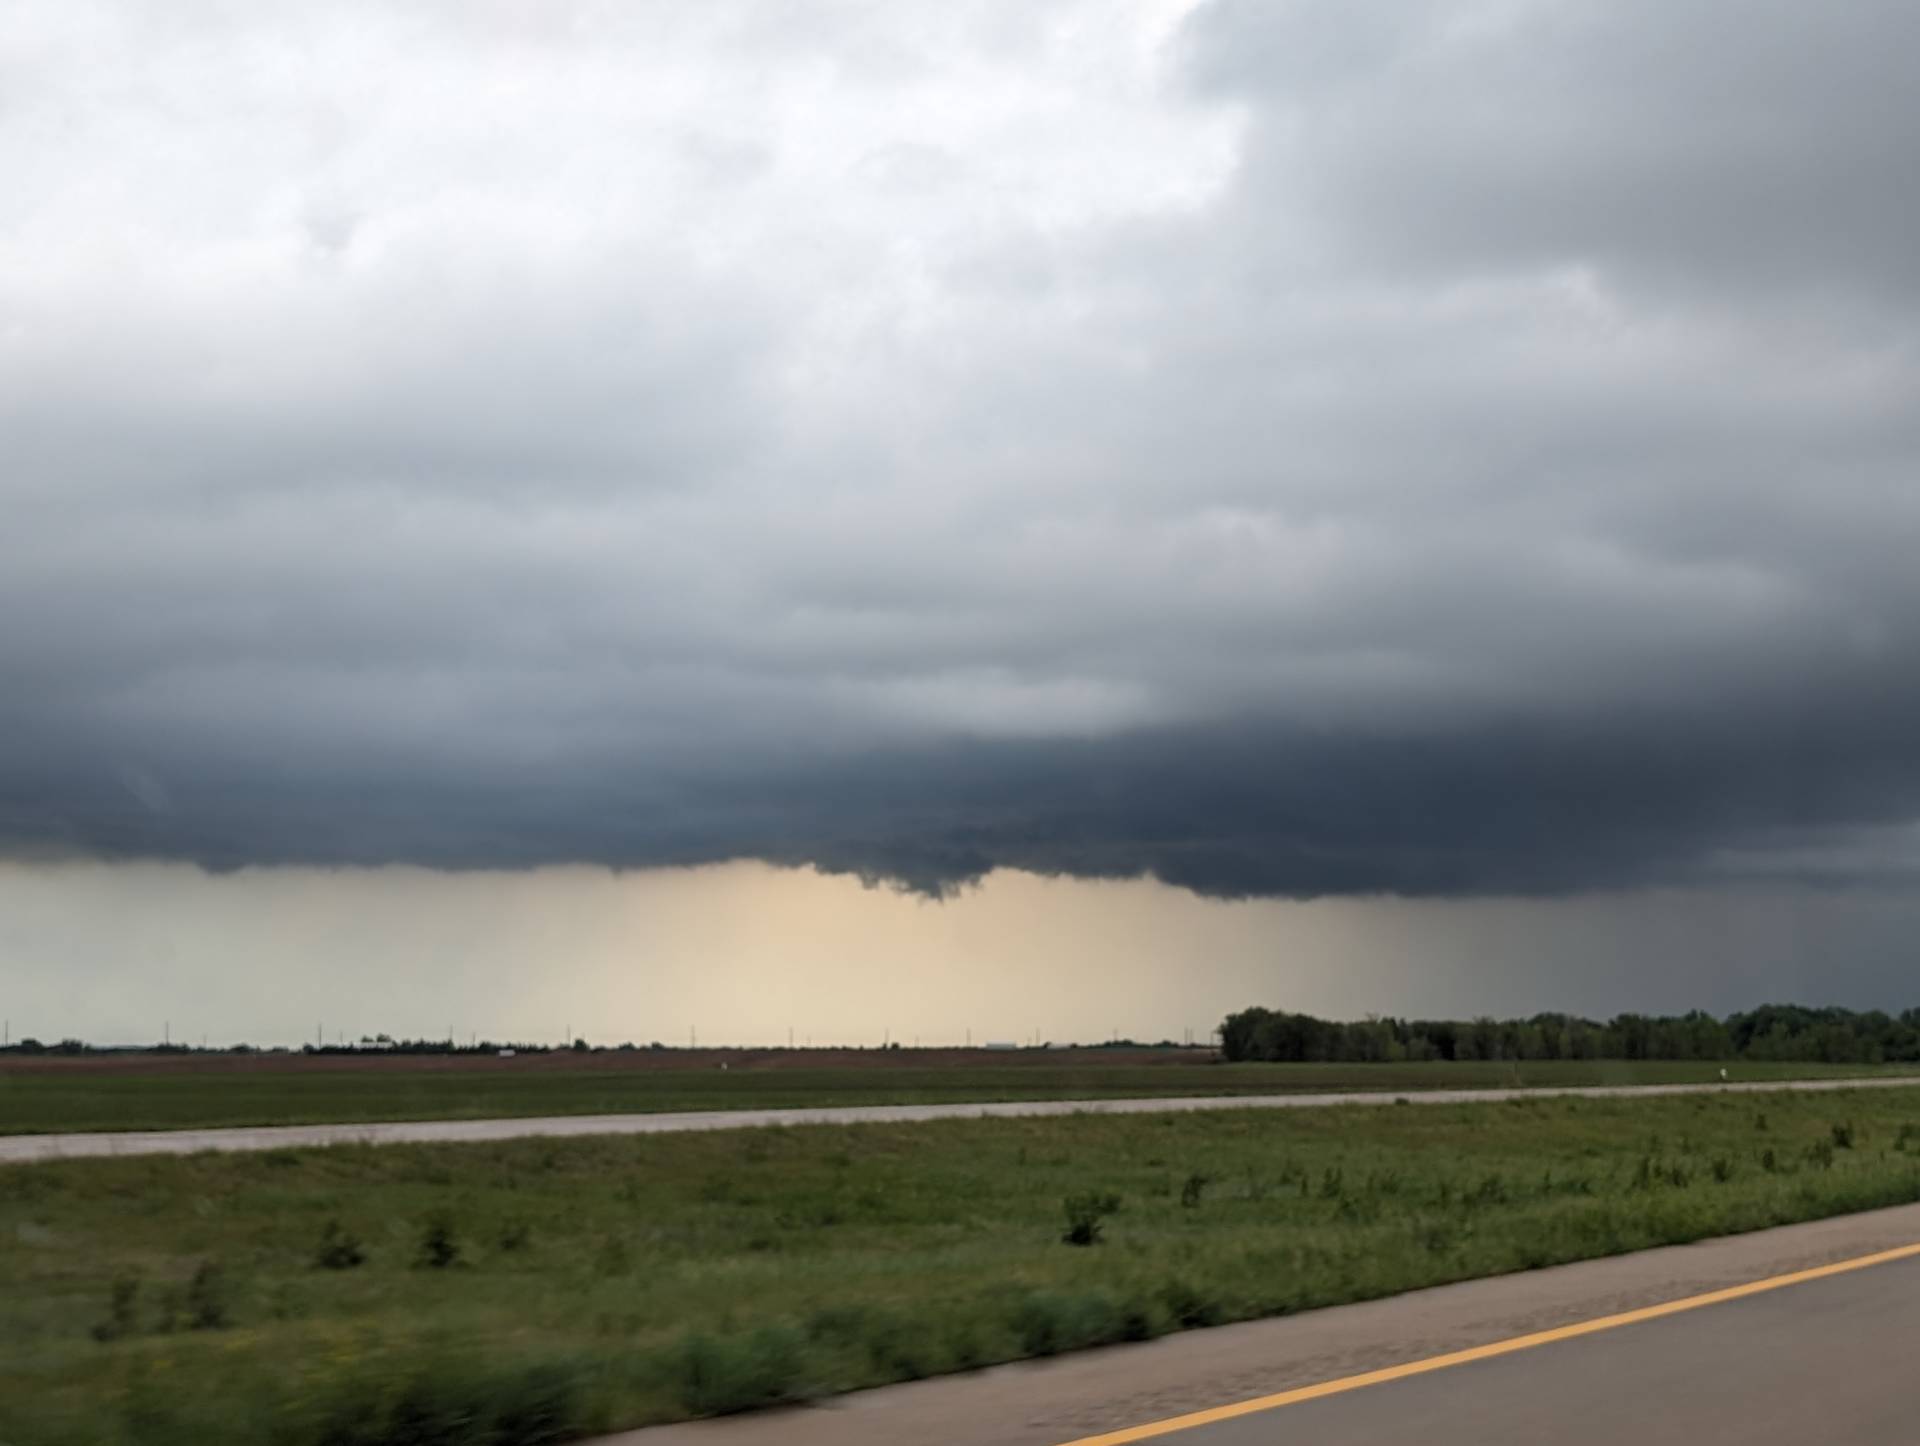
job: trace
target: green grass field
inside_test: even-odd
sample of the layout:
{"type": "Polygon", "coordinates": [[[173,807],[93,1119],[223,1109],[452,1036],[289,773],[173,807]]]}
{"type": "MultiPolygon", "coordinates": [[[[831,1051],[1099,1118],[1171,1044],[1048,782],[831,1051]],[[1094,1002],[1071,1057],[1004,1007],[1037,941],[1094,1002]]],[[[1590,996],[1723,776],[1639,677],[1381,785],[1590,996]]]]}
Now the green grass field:
{"type": "MultiPolygon", "coordinates": [[[[681,1069],[557,1069],[538,1061],[439,1070],[365,1069],[119,1072],[82,1068],[0,1071],[0,1134],[698,1110],[1040,1099],[1236,1095],[1279,1092],[1706,1082],[1719,1079],[1720,1063],[1591,1061],[1587,1062],[1344,1064],[1105,1063],[1094,1050],[1052,1062],[929,1068],[890,1061],[863,1068],[681,1069]]],[[[1732,1076],[1744,1080],[1849,1077],[1917,1073],[1914,1067],[1733,1063],[1732,1076]]]]}
{"type": "Polygon", "coordinates": [[[942,1122],[928,1125],[816,1127],[464,1146],[407,1146],[81,1161],[0,1168],[0,1440],[15,1445],[269,1441],[296,1446],[557,1441],[586,1431],[721,1411],[1222,1321],[1304,1309],[1442,1282],[1920,1199],[1920,1086],[1912,1090],[1325,1110],[942,1122]],[[1068,1245],[1066,1199],[1114,1196],[1098,1244],[1068,1245]]]}

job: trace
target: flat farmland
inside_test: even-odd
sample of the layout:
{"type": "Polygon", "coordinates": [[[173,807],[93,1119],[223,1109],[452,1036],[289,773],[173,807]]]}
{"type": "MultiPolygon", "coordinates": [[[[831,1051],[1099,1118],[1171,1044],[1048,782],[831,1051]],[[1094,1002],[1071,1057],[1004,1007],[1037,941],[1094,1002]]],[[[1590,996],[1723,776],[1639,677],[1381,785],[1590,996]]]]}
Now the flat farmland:
{"type": "Polygon", "coordinates": [[[555,1442],[599,1429],[704,1415],[1239,1319],[1293,1312],[1430,1285],[1920,1199],[1920,1088],[1754,1096],[1515,1100],[1508,1103],[831,1126],[463,1145],[346,1146],[249,1154],[64,1161],[0,1169],[0,1439],[12,1446],[179,1446],[224,1440],[336,1446],[555,1442]]]}
{"type": "MultiPolygon", "coordinates": [[[[1180,1098],[1312,1092],[1704,1083],[1720,1079],[1719,1062],[1579,1061],[1312,1064],[1226,1063],[1202,1049],[902,1050],[644,1050],[524,1054],[509,1058],[469,1055],[189,1054],[42,1056],[0,1055],[0,1134],[497,1118],[716,1110],[1075,1099],[1180,1098]]],[[[1737,1062],[1726,1066],[1734,1079],[1748,1081],[1914,1075],[1915,1067],[1737,1062]]]]}

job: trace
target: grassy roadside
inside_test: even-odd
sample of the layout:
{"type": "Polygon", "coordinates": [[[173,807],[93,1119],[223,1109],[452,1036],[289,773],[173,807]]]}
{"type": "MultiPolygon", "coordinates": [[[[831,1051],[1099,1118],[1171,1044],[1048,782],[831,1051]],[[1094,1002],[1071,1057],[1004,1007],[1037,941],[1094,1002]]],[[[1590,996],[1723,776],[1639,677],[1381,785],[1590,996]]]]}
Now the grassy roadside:
{"type": "MultiPolygon", "coordinates": [[[[80,1069],[41,1073],[0,1071],[0,1134],[701,1110],[1014,1100],[1235,1095],[1302,1091],[1408,1091],[1433,1088],[1530,1087],[1706,1082],[1719,1079],[1719,1062],[1619,1061],[1442,1062],[1399,1064],[1104,1064],[1096,1056],[1055,1064],[926,1068],[890,1062],[879,1068],[647,1071],[516,1069],[509,1061],[435,1073],[394,1071],[98,1073],[80,1069]]],[[[1920,1076],[1914,1067],[1739,1062],[1728,1067],[1737,1080],[1920,1076]]]]}
{"type": "Polygon", "coordinates": [[[1408,1288],[1920,1199],[1920,1088],[1802,1095],[1588,1101],[1539,1099],[1492,1105],[946,1122],[913,1126],[815,1127],[683,1135],[65,1162],[0,1170],[0,1441],[14,1445],[273,1441],[295,1446],[556,1441],[591,1430],[710,1413],[1201,1325],[1389,1294],[1408,1288]],[[1077,1197],[1101,1240],[1071,1246],[1066,1200],[1077,1197]]]}

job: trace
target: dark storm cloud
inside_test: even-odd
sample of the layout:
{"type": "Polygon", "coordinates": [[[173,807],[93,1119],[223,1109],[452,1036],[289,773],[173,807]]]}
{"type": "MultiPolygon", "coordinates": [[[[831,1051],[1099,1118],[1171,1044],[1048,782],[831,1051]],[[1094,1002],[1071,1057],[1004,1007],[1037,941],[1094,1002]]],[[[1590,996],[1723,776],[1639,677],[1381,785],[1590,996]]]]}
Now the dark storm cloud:
{"type": "Polygon", "coordinates": [[[995,868],[1165,879],[1212,895],[1545,892],[1734,878],[1910,879],[1920,807],[1920,422],[1910,149],[1920,111],[1900,73],[1904,11],[1763,5],[1173,6],[1143,2],[1119,25],[1103,6],[1004,6],[953,17],[818,8],[801,27],[749,5],[646,26],[586,10],[530,27],[462,7],[149,21],[111,4],[30,13],[1,50],[0,205],[0,839],[11,852],[250,862],[671,865],[752,855],[941,890],[995,868]]]}

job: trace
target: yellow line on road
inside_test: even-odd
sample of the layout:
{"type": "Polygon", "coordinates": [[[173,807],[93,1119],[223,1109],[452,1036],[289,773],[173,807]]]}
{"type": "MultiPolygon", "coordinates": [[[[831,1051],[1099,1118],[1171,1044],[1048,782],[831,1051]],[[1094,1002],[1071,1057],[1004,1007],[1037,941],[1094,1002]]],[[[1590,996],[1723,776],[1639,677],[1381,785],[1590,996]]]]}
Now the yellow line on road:
{"type": "Polygon", "coordinates": [[[1121,1446],[1266,1411],[1596,1333],[1920,1255],[1920,1242],[1871,1254],[1445,1354],[1224,1405],[1063,1443],[1067,1446],[1121,1446]]]}

